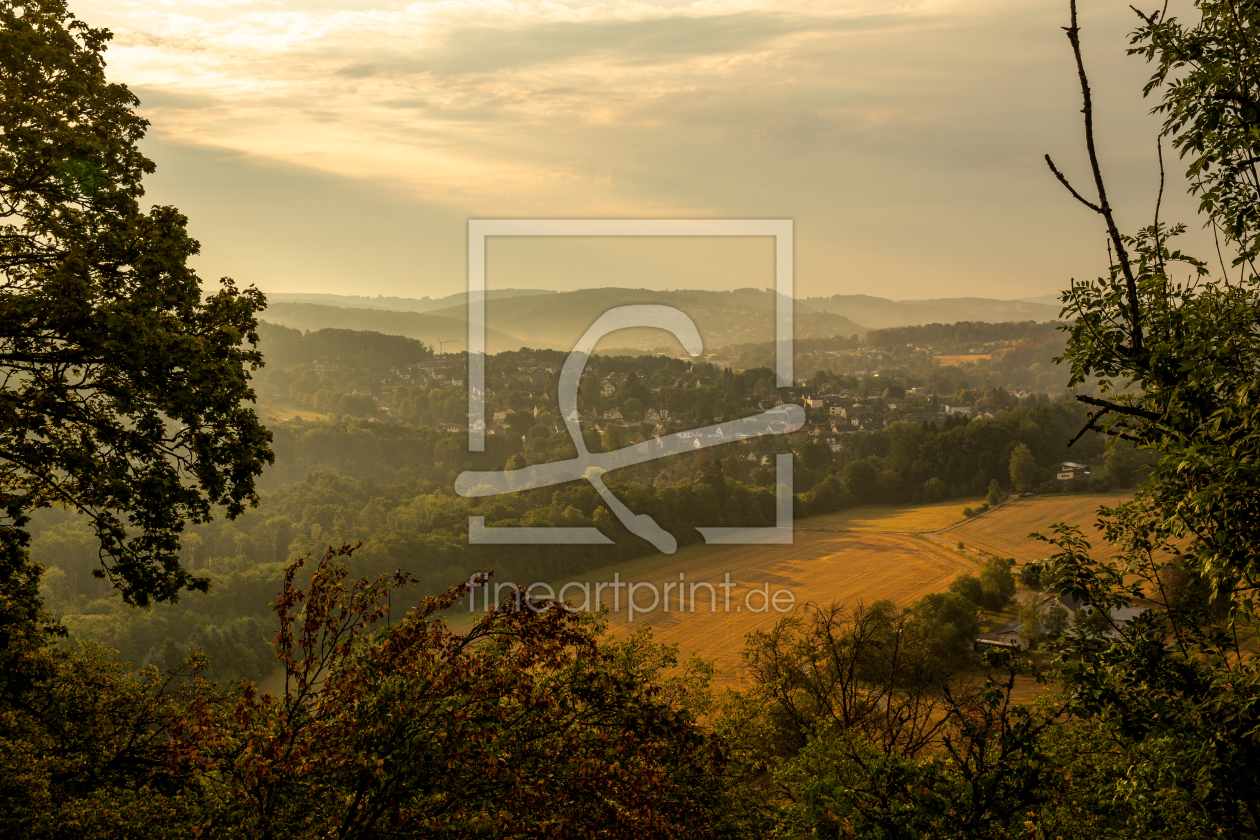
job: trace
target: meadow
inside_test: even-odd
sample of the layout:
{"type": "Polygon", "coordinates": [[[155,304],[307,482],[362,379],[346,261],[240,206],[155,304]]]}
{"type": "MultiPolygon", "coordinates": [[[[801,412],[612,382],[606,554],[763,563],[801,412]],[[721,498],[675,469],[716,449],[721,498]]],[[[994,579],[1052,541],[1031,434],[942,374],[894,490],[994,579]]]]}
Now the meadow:
{"type": "MultiPolygon", "coordinates": [[[[892,600],[903,605],[946,586],[957,574],[974,569],[976,565],[959,553],[929,543],[912,535],[869,533],[835,534],[800,530],[793,544],[726,546],[677,560],[652,570],[620,577],[635,586],[636,611],[629,608],[628,589],[602,589],[600,601],[610,608],[609,621],[615,632],[627,632],[649,624],[657,641],[678,644],[685,655],[697,654],[716,663],[720,684],[734,686],[745,683],[742,658],[746,633],[767,629],[797,606],[809,602],[892,600]],[[679,602],[680,582],[683,594],[681,611],[679,602]]],[[[581,603],[584,591],[571,584],[565,593],[571,603],[581,603]]],[[[611,581],[620,568],[586,578],[611,581]]]]}
{"type": "Polygon", "coordinates": [[[1112,493],[1031,497],[1011,500],[994,509],[945,529],[940,536],[951,541],[962,541],[969,548],[993,555],[1015,558],[1020,564],[1046,558],[1056,550],[1052,545],[1028,538],[1033,531],[1049,535],[1051,525],[1060,522],[1079,526],[1099,558],[1107,558],[1115,554],[1115,549],[1104,541],[1102,533],[1096,526],[1098,507],[1116,505],[1132,497],[1131,490],[1112,493]]]}
{"type": "Polygon", "coordinates": [[[979,571],[976,556],[918,535],[937,531],[951,543],[962,539],[968,547],[1026,562],[1045,555],[1046,544],[1026,539],[1029,532],[1059,521],[1081,524],[1090,535],[1098,506],[1124,500],[1126,493],[1036,497],[1013,500],[977,517],[965,519],[961,510],[978,502],[964,500],[917,506],[868,506],[798,520],[793,545],[689,546],[672,555],[651,555],[553,583],[575,605],[596,594],[596,584],[618,580],[635,585],[636,607],[632,614],[626,599],[628,587],[600,589],[599,600],[609,608],[609,626],[619,634],[650,626],[656,641],[678,644],[683,656],[696,654],[715,662],[719,687],[748,687],[742,656],[746,633],[767,629],[791,611],[766,606],[766,595],[782,591],[778,606],[888,599],[902,606],[933,592],[943,591],[958,574],[979,571]],[[733,587],[720,588],[727,575],[733,587]],[[668,605],[661,599],[668,584],[668,605]],[[679,609],[680,582],[684,607],[679,609]]]}

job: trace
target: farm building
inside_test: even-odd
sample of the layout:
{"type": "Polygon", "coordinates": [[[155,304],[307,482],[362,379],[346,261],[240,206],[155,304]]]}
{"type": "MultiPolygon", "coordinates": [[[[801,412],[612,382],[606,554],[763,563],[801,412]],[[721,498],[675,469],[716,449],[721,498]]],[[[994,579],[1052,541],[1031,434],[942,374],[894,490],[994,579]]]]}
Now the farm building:
{"type": "Polygon", "coordinates": [[[1078,477],[1091,475],[1091,470],[1087,465],[1071,462],[1062,462],[1056,475],[1056,479],[1060,481],[1069,481],[1078,477]]]}

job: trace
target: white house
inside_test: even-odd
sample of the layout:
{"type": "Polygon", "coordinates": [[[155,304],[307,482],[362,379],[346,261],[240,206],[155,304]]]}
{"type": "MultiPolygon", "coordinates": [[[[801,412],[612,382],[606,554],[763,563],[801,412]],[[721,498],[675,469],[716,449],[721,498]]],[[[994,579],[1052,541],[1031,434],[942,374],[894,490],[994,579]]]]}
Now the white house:
{"type": "Polygon", "coordinates": [[[1078,477],[1091,475],[1091,470],[1087,465],[1071,462],[1062,462],[1055,478],[1060,481],[1069,481],[1078,477]]]}

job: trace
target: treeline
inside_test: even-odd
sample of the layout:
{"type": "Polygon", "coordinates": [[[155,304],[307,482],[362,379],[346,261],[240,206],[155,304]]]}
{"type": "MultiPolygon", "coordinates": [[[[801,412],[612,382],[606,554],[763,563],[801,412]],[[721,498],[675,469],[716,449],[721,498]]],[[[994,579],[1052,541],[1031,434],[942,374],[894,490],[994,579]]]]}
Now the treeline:
{"type": "Polygon", "coordinates": [[[329,364],[342,364],[350,367],[380,370],[417,364],[433,357],[433,348],[416,339],[376,332],[329,328],[311,332],[306,332],[260,320],[259,325],[260,343],[268,364],[283,367],[322,363],[329,364]]]}
{"type": "Polygon", "coordinates": [[[963,354],[972,346],[1000,343],[1011,343],[1059,332],[1059,324],[1054,322],[1047,323],[1033,321],[992,323],[969,321],[961,321],[949,324],[936,323],[923,325],[896,327],[873,330],[867,333],[864,340],[867,345],[885,350],[905,345],[930,346],[942,352],[953,350],[963,354]]]}

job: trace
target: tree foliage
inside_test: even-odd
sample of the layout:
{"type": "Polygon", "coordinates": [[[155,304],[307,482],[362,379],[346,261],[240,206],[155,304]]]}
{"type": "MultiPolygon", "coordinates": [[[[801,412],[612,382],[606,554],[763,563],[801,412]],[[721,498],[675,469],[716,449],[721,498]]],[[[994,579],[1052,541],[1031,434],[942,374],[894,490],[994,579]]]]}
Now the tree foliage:
{"type": "Polygon", "coordinates": [[[99,540],[105,570],[129,602],[172,599],[182,590],[206,586],[179,563],[179,538],[186,522],[207,522],[216,506],[235,517],[255,500],[253,479],[270,459],[269,436],[250,408],[250,371],[260,363],[254,315],[264,304],[257,290],[239,291],[226,279],[220,291],[204,300],[198,277],[186,264],[199,248],[186,232],[186,219],[171,206],[141,210],[142,177],[155,167],[136,148],[148,124],[134,112],[138,102],[126,87],[106,81],[102,56],[111,34],[76,20],[59,0],[0,4],[0,213],[7,222],[0,229],[0,496],[5,516],[0,577],[9,588],[22,577],[25,517],[34,509],[58,504],[86,513],[99,540]]]}
{"type": "MultiPolygon", "coordinates": [[[[1142,13],[1132,50],[1154,66],[1145,93],[1161,95],[1154,110],[1165,117],[1163,133],[1186,162],[1191,191],[1200,197],[1200,210],[1223,250],[1212,262],[1181,252],[1172,243],[1185,226],[1162,222],[1157,205],[1151,223],[1132,233],[1123,232],[1109,203],[1095,148],[1090,96],[1074,6],[1068,32],[1081,78],[1093,188],[1087,199],[1056,169],[1056,176],[1103,221],[1113,258],[1105,277],[1076,284],[1064,296],[1065,313],[1075,318],[1065,354],[1076,381],[1099,376],[1104,398],[1085,400],[1095,408],[1086,427],[1151,452],[1156,461],[1133,501],[1103,512],[1108,538],[1121,549],[1115,560],[1099,560],[1077,530],[1062,527],[1051,539],[1059,546],[1054,572],[1063,587],[1091,603],[1096,632],[1079,634],[1079,660],[1067,673],[1077,715],[1096,716],[1119,737],[1151,749],[1149,780],[1181,792],[1214,829],[1234,837],[1260,833],[1260,758],[1253,735],[1260,724],[1260,668],[1247,637],[1253,633],[1260,533],[1260,402],[1255,398],[1260,357],[1260,290],[1253,261],[1260,241],[1260,178],[1260,62],[1256,47],[1260,5],[1236,0],[1197,0],[1195,22],[1184,23],[1165,9],[1142,13]],[[1185,602],[1160,596],[1172,562],[1224,607],[1212,613],[1195,598],[1185,602]],[[1111,617],[1126,606],[1161,604],[1123,626],[1111,617]]],[[[1152,808],[1149,800],[1129,800],[1140,809],[1152,808]]],[[[1139,784],[1122,793],[1150,790],[1139,784]]]]}

